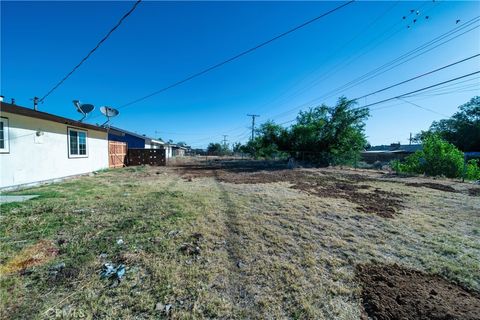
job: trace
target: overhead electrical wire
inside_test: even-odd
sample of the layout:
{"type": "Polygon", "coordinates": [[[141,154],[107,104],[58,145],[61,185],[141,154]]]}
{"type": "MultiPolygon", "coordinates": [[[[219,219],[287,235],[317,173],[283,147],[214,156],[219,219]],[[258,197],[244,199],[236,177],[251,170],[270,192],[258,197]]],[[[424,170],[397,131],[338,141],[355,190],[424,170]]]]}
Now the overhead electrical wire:
{"type": "MultiPolygon", "coordinates": [[[[347,85],[351,85],[345,89],[347,89],[360,84],[388,71],[401,65],[436,48],[457,38],[479,27],[480,26],[475,26],[466,31],[456,35],[455,34],[463,30],[476,23],[480,20],[480,16],[477,16],[460,25],[444,33],[414,49],[369,72],[358,78],[336,89],[333,90],[338,92],[338,89],[342,89],[347,85]],[[438,44],[438,42],[447,38],[448,39],[438,44]],[[436,45],[430,48],[428,47],[433,45],[436,45]],[[453,35],[454,37],[448,38],[453,35]],[[385,68],[389,68],[386,71],[385,68]],[[367,75],[367,79],[363,79],[366,77],[367,75]]],[[[404,82],[393,85],[392,88],[399,85],[406,83],[427,75],[455,65],[464,61],[456,61],[458,62],[430,71],[429,73],[420,75],[416,77],[409,79],[404,82]]],[[[272,119],[285,115],[305,106],[321,99],[325,95],[309,101],[299,106],[276,115],[272,119]]],[[[465,61],[475,58],[479,55],[474,55],[474,56],[466,58],[465,61]]],[[[400,29],[388,36],[388,39],[400,31],[400,29]]],[[[289,123],[295,121],[294,119],[281,124],[289,123]]],[[[332,91],[327,93],[327,97],[332,95],[332,91]]],[[[387,32],[397,25],[395,23],[387,32]]],[[[362,53],[362,55],[368,52],[369,51],[362,53]]],[[[379,42],[375,47],[379,45],[379,42]]],[[[386,33],[385,31],[382,35],[386,33]]]]}
{"type": "MultiPolygon", "coordinates": [[[[448,116],[432,109],[427,108],[420,105],[412,102],[405,99],[407,97],[413,97],[415,93],[426,91],[447,84],[455,85],[465,81],[461,81],[457,83],[451,84],[452,82],[469,77],[476,74],[480,74],[480,70],[451,79],[450,79],[431,85],[418,89],[393,97],[376,102],[372,103],[368,105],[354,108],[351,110],[356,110],[360,109],[367,108],[371,111],[374,111],[389,108],[396,107],[407,103],[421,109],[446,117],[448,116]],[[393,100],[399,100],[405,102],[388,106],[384,106],[376,108],[369,108],[375,105],[384,103],[393,100]]],[[[283,122],[277,124],[279,125],[284,125],[298,120],[296,118],[283,122]]],[[[211,140],[211,137],[200,139],[203,141],[211,140]]],[[[248,136],[249,132],[239,134],[248,136]]]]}
{"type": "MultiPolygon", "coordinates": [[[[373,50],[383,43],[391,38],[403,30],[405,30],[404,26],[397,28],[394,32],[387,35],[387,37],[383,38],[383,35],[387,34],[392,29],[404,21],[399,21],[393,25],[385,31],[362,47],[360,50],[364,50],[355,55],[354,55],[348,59],[340,62],[329,71],[321,76],[310,84],[307,88],[311,88],[320,82],[327,79],[338,71],[343,69],[366,54],[373,50]],[[373,44],[372,48],[370,46],[373,44]]],[[[413,12],[415,12],[421,9],[427,3],[424,3],[413,12]]],[[[409,15],[413,15],[412,11],[409,15]]],[[[431,7],[427,12],[431,10],[431,7]]]]}
{"type": "MultiPolygon", "coordinates": [[[[471,25],[480,21],[480,16],[477,16],[461,25],[435,38],[412,50],[398,57],[371,71],[370,71],[356,79],[349,82],[327,93],[316,98],[310,100],[304,103],[293,108],[282,112],[273,116],[272,118],[277,118],[286,115],[295,111],[299,109],[322,99],[330,97],[334,94],[351,88],[367,81],[376,76],[380,75],[382,73],[376,74],[378,75],[371,76],[373,73],[375,70],[377,72],[382,69],[389,66],[426,48],[430,45],[435,44],[440,40],[444,40],[445,36],[449,36],[470,26],[471,25]],[[369,74],[371,77],[367,79],[363,79],[369,74]],[[347,84],[352,84],[348,87],[347,84]]],[[[466,33],[465,31],[464,33],[455,36],[455,37],[441,43],[441,45],[446,43],[466,33]]],[[[478,26],[471,28],[466,32],[469,32],[480,26],[479,24],[478,26]]],[[[424,53],[426,53],[426,51],[408,60],[408,61],[419,56],[424,53]]],[[[394,65],[396,67],[404,63],[404,62],[394,65]]],[[[435,48],[439,46],[438,44],[435,48]]]]}
{"type": "Polygon", "coordinates": [[[404,94],[399,95],[379,101],[365,105],[361,107],[354,108],[354,109],[369,108],[369,107],[389,101],[408,96],[418,92],[424,91],[428,89],[432,88],[448,83],[468,77],[480,73],[480,70],[454,78],[438,83],[409,92],[404,94]]]}
{"type": "MultiPolygon", "coordinates": [[[[358,38],[366,31],[375,25],[379,21],[391,10],[401,1],[396,1],[393,5],[388,8],[378,16],[370,23],[355,35],[351,38],[339,48],[335,50],[329,55],[325,58],[322,58],[322,66],[313,70],[306,75],[307,77],[318,72],[321,68],[325,62],[336,56],[346,48],[358,38]]],[[[294,93],[281,100],[283,100],[294,97],[307,90],[315,83],[318,79],[310,84],[301,88],[294,93]]],[[[274,103],[280,99],[277,96],[277,98],[260,107],[259,110],[263,110],[274,103]]],[[[340,62],[327,72],[327,74],[332,72],[343,62],[340,62]]],[[[370,42],[362,46],[362,48],[368,47],[370,44],[370,42]]],[[[387,30],[388,31],[402,21],[395,23],[392,27],[387,30]]],[[[320,78],[325,78],[325,76],[328,78],[325,74],[322,74],[320,78]]],[[[385,32],[375,39],[375,40],[379,39],[385,32]]],[[[281,95],[285,97],[285,94],[281,95]]]]}
{"type": "Polygon", "coordinates": [[[124,108],[142,101],[173,88],[209,72],[233,61],[267,45],[296,31],[313,23],[355,2],[355,0],[350,0],[328,11],[305,22],[278,35],[257,45],[218,63],[191,75],[181,80],[177,81],[158,90],[120,106],[119,109],[124,108]]]}
{"type": "MultiPolygon", "coordinates": [[[[395,23],[386,30],[372,40],[363,45],[359,50],[364,50],[358,53],[358,54],[338,63],[332,68],[328,71],[310,83],[289,96],[288,98],[293,98],[310,89],[317,85],[318,83],[327,79],[340,70],[342,70],[353,62],[371,51],[376,48],[384,42],[391,38],[401,31],[406,29],[402,26],[398,28],[392,33],[388,34],[391,30],[404,21],[401,20],[395,23]],[[382,37],[388,33],[387,37],[382,37]],[[372,48],[370,46],[373,44],[372,48]]],[[[416,9],[410,12],[407,17],[414,14],[413,12],[417,12],[427,4],[427,2],[425,2],[416,9]]],[[[421,14],[425,14],[431,10],[437,7],[431,7],[426,11],[421,14]]],[[[392,7],[387,10],[384,14],[394,7],[398,3],[395,3],[392,7]]],[[[274,104],[271,101],[268,105],[274,104]]],[[[380,17],[375,20],[378,21],[380,17]]],[[[329,56],[327,60],[331,57],[329,56]]],[[[438,5],[437,3],[434,4],[438,5]]],[[[342,49],[338,50],[341,51],[342,49]]]]}
{"type": "Polygon", "coordinates": [[[436,92],[417,95],[413,95],[415,96],[426,97],[431,97],[449,94],[454,93],[475,92],[479,92],[480,94],[480,83],[474,83],[474,84],[467,86],[457,88],[449,90],[437,91],[436,92]]]}
{"type": "MultiPolygon", "coordinates": [[[[371,77],[364,80],[362,77],[373,75],[378,77],[381,73],[375,75],[375,73],[398,62],[397,64],[382,72],[383,73],[411,60],[416,57],[432,50],[439,46],[451,41],[462,35],[479,27],[480,26],[476,26],[443,42],[416,55],[405,61],[401,61],[413,54],[417,53],[442,40],[470,26],[478,21],[479,15],[463,24],[436,38],[395,59],[364,75],[359,79],[363,82],[369,80],[371,77]]],[[[355,99],[363,98],[389,89],[441,70],[471,59],[479,56],[480,54],[477,54],[464,59],[417,76],[382,89],[355,99]]],[[[213,69],[231,61],[239,57],[239,55],[234,57],[214,66],[192,76],[196,77],[213,69]]],[[[120,107],[125,107],[129,105],[151,97],[151,96],[169,89],[173,86],[169,86],[158,91],[150,95],[141,98],[120,107]]],[[[282,34],[256,47],[260,47],[278,38],[291,32],[286,33],[282,34]]],[[[172,85],[175,86],[192,79],[191,77],[190,77],[172,85]]],[[[255,47],[240,54],[240,56],[248,53],[254,50],[255,47]]],[[[336,90],[341,89],[346,85],[351,85],[353,81],[349,82],[336,90]]],[[[440,84],[444,84],[458,79],[454,79],[440,84]]],[[[388,100],[397,99],[399,97],[395,97],[388,100]]],[[[296,119],[285,122],[286,123],[292,122],[296,119]]],[[[381,101],[374,104],[384,103],[381,101]]],[[[305,23],[307,24],[313,22],[311,21],[305,23]]],[[[426,90],[429,88],[425,88],[420,90],[426,90]]],[[[351,2],[347,2],[344,6],[351,2]]],[[[333,9],[338,10],[339,8],[333,9]]],[[[295,30],[299,28],[298,26],[295,30]]],[[[412,92],[407,94],[412,94],[412,92]]],[[[354,82],[359,80],[357,79],[354,82]]]]}
{"type": "Polygon", "coordinates": [[[421,74],[403,81],[394,84],[367,94],[361,96],[354,99],[352,100],[359,100],[364,98],[390,89],[398,86],[415,80],[434,73],[448,68],[464,62],[475,58],[480,56],[480,53],[479,53],[460,60],[449,64],[430,71],[421,74]]]}
{"type": "MultiPolygon", "coordinates": [[[[432,88],[438,89],[437,87],[444,90],[451,86],[457,86],[458,84],[477,79],[479,78],[474,78],[456,82],[452,84],[452,82],[469,77],[476,74],[480,74],[480,71],[470,73],[451,79],[446,80],[429,86],[414,90],[410,92],[386,99],[373,103],[363,106],[354,108],[351,110],[355,110],[364,108],[368,108],[372,111],[398,106],[404,104],[396,104],[391,106],[387,106],[376,108],[369,108],[371,106],[384,103],[389,101],[396,100],[405,101],[403,102],[408,103],[422,109],[447,117],[449,117],[445,115],[430,109],[421,106],[413,103],[404,99],[410,97],[415,97],[417,93],[426,91],[427,92],[431,91],[432,88]]],[[[296,121],[296,118],[290,120],[279,123],[278,125],[282,125],[290,123],[296,121]]],[[[196,141],[205,141],[211,139],[211,136],[206,138],[202,138],[196,141]]],[[[247,134],[248,135],[250,131],[248,130],[238,136],[247,134]]],[[[382,89],[378,90],[378,92],[385,91],[382,89]]],[[[360,98],[352,99],[354,100],[361,99],[360,98]]],[[[370,95],[370,94],[362,96],[362,97],[370,95]]],[[[464,59],[460,61],[467,61],[464,59]]],[[[450,91],[445,94],[451,93],[450,91]]]]}
{"type": "Polygon", "coordinates": [[[51,94],[71,76],[90,56],[107,40],[110,36],[122,23],[128,16],[130,16],[140,3],[143,0],[137,0],[128,12],[124,14],[116,24],[97,44],[81,61],[54,86],[44,95],[40,98],[38,102],[42,102],[43,103],[46,98],[51,94]]]}
{"type": "Polygon", "coordinates": [[[411,96],[417,97],[419,96],[422,97],[435,96],[458,92],[466,90],[471,90],[473,89],[480,90],[480,82],[470,84],[457,86],[459,85],[455,84],[444,88],[437,88],[429,90],[423,93],[418,94],[418,93],[411,96]]]}
{"type": "Polygon", "coordinates": [[[415,96],[423,95],[426,93],[436,93],[442,91],[446,91],[458,89],[463,89],[463,88],[471,86],[475,84],[466,84],[466,83],[474,81],[480,79],[480,77],[475,77],[471,78],[460,81],[453,83],[446,84],[435,88],[430,89],[425,92],[421,94],[415,94],[415,96]]]}
{"type": "MultiPolygon", "coordinates": [[[[366,108],[370,109],[370,111],[378,110],[383,108],[385,107],[383,107],[372,109],[369,107],[379,104],[394,100],[401,100],[401,98],[410,97],[412,94],[424,91],[433,88],[458,80],[469,77],[473,75],[478,74],[480,73],[480,70],[454,78],[443,81],[429,86],[414,90],[410,92],[386,99],[363,106],[350,109],[352,110],[356,110],[366,108]]],[[[278,124],[281,125],[293,122],[297,119],[296,118],[278,124]]]]}
{"type": "Polygon", "coordinates": [[[480,16],[477,16],[469,21],[437,37],[422,45],[371,71],[325,94],[324,96],[327,97],[331,96],[341,91],[347,90],[353,87],[365,82],[407,62],[434,49],[459,37],[479,27],[480,27],[480,24],[464,32],[444,41],[439,44],[436,43],[450,36],[480,21],[480,16]],[[432,45],[435,47],[427,48],[432,45]],[[422,52],[425,48],[426,50],[422,52]]]}
{"type": "Polygon", "coordinates": [[[424,107],[420,105],[407,100],[403,98],[397,98],[398,100],[403,101],[411,105],[416,107],[430,112],[439,115],[443,116],[448,118],[449,116],[442,113],[436,111],[432,109],[424,107]]]}

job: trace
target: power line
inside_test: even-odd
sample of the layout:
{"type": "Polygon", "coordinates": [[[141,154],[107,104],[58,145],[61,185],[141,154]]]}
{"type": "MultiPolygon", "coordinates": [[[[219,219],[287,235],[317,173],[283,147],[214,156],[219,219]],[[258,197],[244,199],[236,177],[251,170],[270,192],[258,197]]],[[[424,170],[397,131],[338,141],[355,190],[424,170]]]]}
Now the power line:
{"type": "Polygon", "coordinates": [[[326,12],[297,26],[251,48],[241,52],[234,56],[198,72],[191,75],[186,78],[182,79],[154,92],[125,104],[118,108],[124,108],[142,101],[175,87],[200,76],[235,60],[256,50],[261,48],[302,28],[315,22],[320,19],[333,13],[354,2],[356,0],[350,0],[337,7],[326,12]]]}
{"type": "MultiPolygon", "coordinates": [[[[451,79],[425,87],[403,94],[390,98],[386,99],[360,107],[353,108],[352,110],[355,110],[363,108],[368,108],[371,106],[379,104],[393,100],[400,100],[422,109],[447,117],[448,116],[427,108],[401,98],[412,97],[413,94],[424,91],[441,86],[476,74],[480,74],[480,70],[472,73],[467,74],[451,79]]],[[[370,109],[370,111],[374,111],[386,108],[395,107],[404,104],[395,104],[395,105],[370,109]]],[[[294,122],[296,118],[277,124],[282,125],[294,122]]],[[[252,131],[254,126],[253,116],[259,116],[257,115],[247,115],[252,117],[252,131]]],[[[467,81],[465,80],[452,85],[459,85],[457,84],[467,81]]],[[[254,133],[252,132],[252,140],[254,133]]]]}
{"type": "Polygon", "coordinates": [[[436,45],[435,44],[444,39],[462,30],[479,21],[480,15],[453,29],[408,52],[385,64],[347,83],[336,89],[335,89],[324,95],[324,97],[329,97],[341,91],[347,90],[378,76],[411,60],[426,53],[467,33],[479,27],[478,25],[460,34],[458,34],[436,45]],[[435,47],[427,48],[432,45],[435,47]]]}
{"type": "MultiPolygon", "coordinates": [[[[425,87],[403,94],[390,98],[386,99],[360,107],[353,108],[353,110],[364,108],[368,108],[371,106],[379,104],[393,100],[400,100],[410,104],[421,109],[447,117],[448,116],[427,108],[401,98],[412,97],[416,93],[424,91],[441,86],[443,89],[448,86],[457,85],[461,83],[469,80],[460,81],[454,84],[450,84],[449,83],[480,73],[480,71],[475,72],[464,75],[425,87]],[[443,86],[448,83],[449,85],[443,86]]],[[[259,115],[247,115],[252,117],[252,130],[251,137],[253,141],[254,135],[254,130],[253,132],[254,124],[254,118],[253,116],[257,117],[259,115]]],[[[372,111],[398,106],[403,104],[395,104],[395,105],[370,109],[372,111]]],[[[294,122],[296,118],[277,124],[282,125],[294,122]]],[[[360,99],[357,98],[353,100],[360,99]]]]}
{"type": "MultiPolygon", "coordinates": [[[[392,33],[388,34],[391,30],[404,21],[402,20],[396,23],[395,23],[386,30],[365,45],[364,45],[358,50],[363,50],[363,52],[359,52],[358,54],[338,63],[331,69],[303,88],[299,90],[294,94],[289,97],[292,98],[299,95],[300,93],[312,88],[320,82],[327,79],[340,70],[344,69],[346,67],[356,60],[363,56],[377,47],[381,44],[394,36],[403,30],[407,30],[403,26],[397,29],[392,33]],[[387,37],[383,38],[386,33],[387,37]],[[373,44],[372,48],[370,46],[373,44]]],[[[423,4],[412,12],[411,10],[408,16],[419,10],[427,4],[425,1],[423,4]]],[[[433,7],[421,14],[425,14],[434,8],[433,7]]]]}
{"type": "Polygon", "coordinates": [[[474,84],[466,84],[468,85],[463,84],[464,83],[471,82],[480,79],[480,77],[474,77],[467,79],[453,83],[446,84],[441,86],[426,90],[424,93],[418,93],[411,96],[404,96],[407,97],[426,96],[427,94],[434,93],[441,91],[445,91],[458,89],[459,88],[463,88],[466,86],[470,87],[470,86],[474,84]],[[464,85],[458,86],[461,84],[462,84],[464,85]]]}
{"type": "Polygon", "coordinates": [[[476,23],[480,20],[480,16],[476,16],[476,17],[453,29],[441,35],[406,53],[390,61],[375,69],[370,71],[359,77],[325,94],[313,99],[294,108],[285,111],[273,116],[274,118],[288,114],[303,107],[320,100],[320,99],[329,97],[336,93],[346,90],[363,83],[377,76],[417,57],[437,47],[479,27],[479,26],[474,27],[441,43],[430,49],[414,56],[407,60],[399,63],[398,62],[407,58],[414,54],[431,46],[451,35],[456,33],[476,23]],[[380,73],[385,67],[388,67],[396,63],[397,64],[387,70],[380,73]]]}
{"type": "Polygon", "coordinates": [[[364,108],[368,108],[371,106],[379,104],[396,99],[398,99],[419,92],[448,83],[471,76],[471,75],[478,74],[480,73],[480,71],[476,71],[471,73],[464,75],[451,79],[432,85],[419,89],[403,94],[390,98],[379,101],[365,105],[365,106],[354,108],[357,109],[364,108]]]}
{"type": "MultiPolygon", "coordinates": [[[[387,35],[388,36],[382,39],[382,37],[399,24],[404,21],[399,21],[393,25],[385,31],[361,48],[361,50],[366,49],[372,44],[374,44],[374,46],[362,52],[359,52],[359,54],[348,59],[340,62],[333,68],[328,72],[316,80],[309,86],[310,88],[314,86],[322,80],[326,79],[340,70],[346,67],[356,60],[368,53],[379,46],[379,45],[388,40],[403,30],[405,30],[404,26],[387,35]]],[[[414,11],[415,12],[419,10],[426,5],[426,1],[414,11]]],[[[411,12],[407,15],[412,15],[413,13],[411,12]]],[[[430,8],[427,12],[431,10],[434,8],[430,8]]]]}
{"type": "Polygon", "coordinates": [[[110,36],[122,23],[129,15],[131,15],[136,8],[142,0],[137,0],[130,10],[122,16],[115,26],[103,37],[97,44],[70,72],[62,79],[39,100],[39,102],[43,102],[48,96],[62,84],[92,55],[110,36]]]}
{"type": "Polygon", "coordinates": [[[362,96],[358,97],[352,100],[359,100],[366,97],[385,91],[397,86],[401,85],[420,78],[434,73],[445,69],[464,62],[480,56],[480,53],[479,53],[455,62],[438,68],[421,74],[406,80],[397,83],[381,89],[362,96]]]}
{"type": "MultiPolygon", "coordinates": [[[[392,9],[401,1],[396,1],[393,5],[383,12],[377,17],[369,24],[340,47],[333,52],[325,58],[322,58],[323,63],[338,55],[341,52],[357,39],[360,35],[373,26],[380,20],[392,9]]],[[[302,93],[316,85],[320,80],[327,78],[340,66],[346,61],[338,63],[331,69],[325,73],[323,73],[320,77],[313,81],[309,84],[300,88],[294,93],[289,95],[288,98],[292,98],[302,93]]],[[[389,31],[399,23],[403,22],[401,21],[396,23],[380,35],[373,40],[362,46],[362,50],[363,49],[369,46],[374,41],[381,38],[385,33],[389,31]]],[[[277,98],[265,105],[259,108],[260,110],[264,110],[266,106],[272,105],[274,102],[280,100],[277,98]]],[[[317,73],[323,65],[309,72],[307,76],[317,73]]],[[[282,96],[286,96],[283,93],[282,96]]],[[[426,4],[424,3],[422,6],[426,4]]]]}
{"type": "Polygon", "coordinates": [[[397,98],[397,99],[405,102],[411,105],[416,107],[430,112],[433,113],[443,116],[448,118],[449,116],[438,112],[434,110],[421,106],[415,103],[414,103],[402,98],[397,98]]]}
{"type": "MultiPolygon", "coordinates": [[[[476,71],[471,73],[467,74],[451,79],[438,83],[425,87],[400,95],[386,99],[373,103],[360,107],[353,108],[350,110],[355,110],[364,108],[368,108],[372,106],[393,100],[401,100],[401,98],[407,97],[415,93],[423,91],[452,82],[458,80],[480,73],[480,71],[476,71]]],[[[297,119],[292,119],[287,121],[278,124],[281,125],[289,123],[290,123],[296,120],[297,119]]],[[[377,110],[385,108],[386,107],[379,107],[381,108],[370,109],[370,111],[377,110]]],[[[423,107],[416,105],[414,105],[420,108],[422,108],[423,107]]],[[[406,102],[411,104],[411,103],[405,100],[404,101],[406,102]]],[[[388,107],[392,107],[394,106],[390,106],[388,107]]],[[[430,110],[428,111],[432,111],[434,110],[430,110]]],[[[396,106],[398,105],[393,105],[396,106]]]]}

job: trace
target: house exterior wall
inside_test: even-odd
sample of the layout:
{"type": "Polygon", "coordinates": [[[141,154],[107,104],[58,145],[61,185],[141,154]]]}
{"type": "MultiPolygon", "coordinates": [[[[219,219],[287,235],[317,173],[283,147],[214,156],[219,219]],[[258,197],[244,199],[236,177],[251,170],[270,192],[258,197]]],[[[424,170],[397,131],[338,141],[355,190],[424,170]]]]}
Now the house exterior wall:
{"type": "Polygon", "coordinates": [[[150,148],[153,149],[164,149],[164,143],[162,143],[159,141],[158,140],[154,140],[152,139],[150,143],[150,148]]]}
{"type": "Polygon", "coordinates": [[[173,148],[173,156],[176,157],[181,157],[185,156],[185,150],[180,148],[173,148]]]}
{"type": "Polygon", "coordinates": [[[2,112],[1,116],[7,118],[9,123],[9,153],[0,153],[0,188],[5,188],[51,180],[87,173],[101,169],[108,168],[108,141],[106,132],[82,128],[77,128],[87,132],[87,157],[69,158],[67,128],[76,128],[75,126],[6,112],[2,112]],[[43,135],[36,135],[38,130],[43,135]]]}

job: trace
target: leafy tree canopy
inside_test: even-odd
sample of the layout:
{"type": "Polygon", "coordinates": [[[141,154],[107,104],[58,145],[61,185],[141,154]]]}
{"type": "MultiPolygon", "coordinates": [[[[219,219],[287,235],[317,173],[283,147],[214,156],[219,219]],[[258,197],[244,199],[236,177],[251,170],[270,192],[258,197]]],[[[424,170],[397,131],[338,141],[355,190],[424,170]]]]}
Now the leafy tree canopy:
{"type": "Polygon", "coordinates": [[[355,102],[342,97],[338,101],[336,105],[332,107],[322,105],[300,113],[297,117],[296,123],[287,129],[271,121],[262,124],[256,131],[256,138],[248,143],[243,149],[259,157],[273,157],[287,152],[290,156],[312,161],[322,165],[353,163],[366,144],[364,132],[365,121],[368,116],[368,110],[364,108],[354,108],[355,102]]]}
{"type": "Polygon", "coordinates": [[[455,145],[456,147],[465,152],[472,151],[480,151],[480,96],[476,96],[466,103],[460,106],[458,112],[448,119],[443,119],[439,121],[434,121],[428,131],[424,131],[417,135],[417,140],[421,140],[431,134],[437,134],[447,141],[455,145]]]}
{"type": "Polygon", "coordinates": [[[218,143],[210,143],[207,148],[207,153],[210,155],[225,155],[229,153],[229,151],[228,146],[218,143]]]}

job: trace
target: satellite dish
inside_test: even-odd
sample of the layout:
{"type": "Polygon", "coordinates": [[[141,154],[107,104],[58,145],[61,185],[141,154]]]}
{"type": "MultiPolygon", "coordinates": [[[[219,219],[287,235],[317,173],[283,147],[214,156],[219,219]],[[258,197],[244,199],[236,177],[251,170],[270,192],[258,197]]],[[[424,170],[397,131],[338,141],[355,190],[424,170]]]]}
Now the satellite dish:
{"type": "Polygon", "coordinates": [[[103,126],[107,124],[110,120],[110,118],[117,116],[119,113],[119,111],[118,110],[111,107],[105,106],[101,106],[100,109],[101,113],[105,115],[107,117],[107,121],[103,124],[101,125],[103,126]]]}
{"type": "Polygon", "coordinates": [[[94,105],[90,104],[82,104],[80,107],[80,108],[82,112],[82,113],[87,114],[91,112],[95,109],[94,105]]]}
{"type": "Polygon", "coordinates": [[[80,122],[90,113],[95,109],[94,105],[90,104],[83,104],[78,100],[74,100],[72,101],[78,112],[82,114],[83,116],[83,118],[79,120],[80,122]]]}
{"type": "Polygon", "coordinates": [[[119,113],[119,111],[113,108],[107,106],[103,106],[99,108],[101,109],[100,110],[104,115],[108,117],[108,118],[117,116],[119,113]]]}

